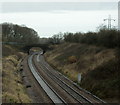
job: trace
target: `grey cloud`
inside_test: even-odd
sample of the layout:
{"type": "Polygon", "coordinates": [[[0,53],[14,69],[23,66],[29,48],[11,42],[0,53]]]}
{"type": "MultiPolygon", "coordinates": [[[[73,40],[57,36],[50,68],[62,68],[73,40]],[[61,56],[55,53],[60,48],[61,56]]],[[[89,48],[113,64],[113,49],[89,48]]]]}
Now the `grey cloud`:
{"type": "Polygon", "coordinates": [[[117,9],[117,2],[32,2],[34,3],[28,2],[8,2],[6,3],[2,3],[2,11],[3,13],[16,12],[42,12],[40,11],[45,12],[52,11],[57,10],[55,11],[59,10],[57,11],[62,10],[67,10],[67,11],[71,10],[75,11],[86,10],[86,11],[91,10],[113,10],[117,9]]]}

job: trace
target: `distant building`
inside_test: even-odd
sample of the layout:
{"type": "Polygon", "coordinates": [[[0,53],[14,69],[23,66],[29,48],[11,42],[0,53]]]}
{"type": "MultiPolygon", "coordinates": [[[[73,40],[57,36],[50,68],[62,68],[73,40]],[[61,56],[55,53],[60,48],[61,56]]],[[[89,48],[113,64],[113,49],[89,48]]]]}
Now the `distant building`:
{"type": "Polygon", "coordinates": [[[120,30],[120,0],[118,3],[118,30],[120,30]]]}

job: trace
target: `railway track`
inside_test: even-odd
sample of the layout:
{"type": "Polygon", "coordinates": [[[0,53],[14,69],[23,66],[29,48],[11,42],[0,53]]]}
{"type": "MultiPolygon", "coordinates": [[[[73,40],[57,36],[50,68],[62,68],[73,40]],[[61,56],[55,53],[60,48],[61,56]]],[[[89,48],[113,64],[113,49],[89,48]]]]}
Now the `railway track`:
{"type": "MultiPolygon", "coordinates": [[[[73,88],[59,77],[60,76],[55,75],[50,69],[52,69],[48,67],[50,66],[46,64],[40,57],[42,57],[41,54],[42,53],[35,53],[29,57],[28,62],[29,67],[36,80],[37,80],[40,85],[44,90],[48,96],[53,102],[53,103],[57,104],[55,103],[62,103],[63,105],[67,104],[67,103],[63,97],[62,99],[62,95],[61,97],[50,84],[50,83],[47,82],[44,78],[39,72],[38,69],[42,70],[47,76],[47,78],[49,78],[53,81],[60,87],[75,100],[76,100],[76,102],[81,104],[86,103],[88,103],[92,105],[98,101],[92,101],[88,98],[81,94],[75,89],[73,88]],[[33,59],[35,56],[35,59],[38,63],[39,64],[35,63],[35,61],[33,59]],[[38,54],[37,55],[37,56],[34,55],[38,54]]],[[[102,101],[100,101],[100,103],[105,103],[102,101]]]]}
{"type": "Polygon", "coordinates": [[[41,62],[40,61],[40,65],[41,67],[47,75],[49,77],[54,81],[61,87],[70,95],[80,103],[91,103],[91,104],[93,103],[82,95],[80,94],[67,84],[59,78],[51,73],[49,69],[41,62]]]}
{"type": "Polygon", "coordinates": [[[106,103],[106,102],[97,97],[91,93],[87,91],[82,88],[81,88],[76,84],[72,81],[70,80],[59,72],[55,70],[46,62],[45,63],[44,57],[39,54],[37,56],[37,60],[41,66],[45,66],[42,68],[47,70],[46,73],[48,73],[49,72],[51,77],[51,75],[55,78],[56,76],[57,79],[65,84],[77,93],[80,92],[82,97],[89,101],[89,102],[94,103],[106,103]],[[85,95],[82,95],[83,94],[85,95]]]}
{"type": "Polygon", "coordinates": [[[32,59],[34,55],[35,54],[31,55],[28,59],[28,64],[31,71],[36,80],[46,93],[48,96],[49,98],[50,96],[50,98],[54,104],[61,103],[59,104],[66,105],[66,102],[53,90],[55,89],[51,89],[53,88],[44,80],[42,76],[38,75],[37,71],[35,67],[32,62],[32,59]]]}

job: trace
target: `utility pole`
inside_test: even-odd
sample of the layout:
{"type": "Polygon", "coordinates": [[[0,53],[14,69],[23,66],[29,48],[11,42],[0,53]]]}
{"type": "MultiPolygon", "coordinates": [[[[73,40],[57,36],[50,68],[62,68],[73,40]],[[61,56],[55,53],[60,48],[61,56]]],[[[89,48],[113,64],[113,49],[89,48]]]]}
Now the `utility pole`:
{"type": "Polygon", "coordinates": [[[110,31],[111,27],[111,21],[115,21],[115,19],[112,19],[110,14],[109,16],[106,20],[105,18],[104,21],[108,21],[108,28],[110,31]]]}

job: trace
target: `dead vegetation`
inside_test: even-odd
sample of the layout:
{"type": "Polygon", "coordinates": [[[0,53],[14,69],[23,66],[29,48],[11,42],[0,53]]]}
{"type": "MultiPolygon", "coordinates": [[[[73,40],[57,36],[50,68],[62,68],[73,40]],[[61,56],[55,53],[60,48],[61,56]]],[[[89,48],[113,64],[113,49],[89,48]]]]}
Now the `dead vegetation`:
{"type": "Polygon", "coordinates": [[[19,65],[22,59],[25,55],[24,53],[20,52],[18,52],[18,50],[12,47],[7,45],[8,46],[4,45],[3,47],[3,51],[2,66],[2,90],[3,88],[2,95],[2,99],[3,103],[27,103],[31,102],[31,101],[26,92],[25,87],[23,84],[22,79],[20,73],[19,65]]]}
{"type": "Polygon", "coordinates": [[[68,62],[72,64],[73,63],[77,62],[77,60],[76,56],[72,56],[68,57],[68,62]]]}
{"type": "Polygon", "coordinates": [[[63,44],[52,46],[50,46],[54,49],[50,51],[45,54],[45,57],[48,62],[55,68],[59,71],[61,72],[72,80],[76,82],[77,82],[77,77],[78,73],[81,73],[82,75],[82,82],[80,85],[84,88],[90,91],[94,94],[103,99],[109,102],[119,102],[119,95],[118,95],[120,87],[119,88],[119,83],[120,79],[118,78],[118,74],[120,74],[120,72],[114,67],[118,66],[118,65],[116,61],[116,53],[115,55],[116,49],[110,49],[103,47],[99,47],[91,45],[82,44],[72,43],[63,43],[63,44]],[[96,78],[99,77],[99,79],[96,78]],[[116,87],[113,86],[116,85],[116,87]],[[104,77],[106,78],[103,78],[104,77]]]}

